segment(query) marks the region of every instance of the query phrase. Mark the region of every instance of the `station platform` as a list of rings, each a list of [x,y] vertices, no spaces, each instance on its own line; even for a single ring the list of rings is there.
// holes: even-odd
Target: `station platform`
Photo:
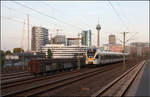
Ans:
[[[150,59],[149,59],[139,73],[131,85],[127,91],[124,96],[150,96]]]

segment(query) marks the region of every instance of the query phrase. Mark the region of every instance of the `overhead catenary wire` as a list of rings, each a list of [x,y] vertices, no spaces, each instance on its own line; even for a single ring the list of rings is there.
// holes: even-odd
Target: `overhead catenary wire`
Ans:
[[[117,4],[120,10],[120,12],[126,20],[127,22],[128,20],[128,23],[131,27],[132,25],[132,30],[136,32],[135,33],[132,35],[131,35],[129,39],[128,38],[126,42],[129,42],[129,40],[135,40],[133,38],[138,32],[135,31],[137,30],[135,29],[133,24],[129,19],[122,8],[121,7],[120,3],[118,1]]]
[[[20,23],[24,23],[24,21],[17,20],[9,17],[4,16],[0,16],[4,19],[11,20],[12,21]],[[29,26],[33,27],[34,26],[36,25],[29,24]],[[25,24],[26,25],[27,25],[26,21]]]
[[[60,15],[64,14],[62,15],[70,17],[67,15],[69,14],[64,13],[63,11],[59,10],[52,6],[50,6],[50,4],[45,3],[47,2],[43,2],[44,5],[55,10],[57,11],[55,12],[62,14]],[[81,20],[83,19],[80,19],[80,23],[81,21],[84,25],[83,29],[84,27],[84,29],[89,28],[87,27],[85,28],[85,24],[86,26],[89,25]],[[76,17],[76,19],[77,19],[77,18]]]
[[[16,12],[25,16],[27,16],[27,13],[21,11],[13,8],[8,7],[3,5],[2,7],[9,9],[12,9],[10,10]],[[38,20],[39,22],[39,18],[41,22],[42,22],[45,23],[47,23],[48,22],[47,20],[43,20],[42,18],[42,21],[41,21],[41,18],[35,17],[34,15],[34,18],[32,18],[33,17],[31,13],[30,16],[30,17],[33,21],[33,19],[35,20],[37,21]],[[41,25],[43,23],[41,23],[40,22],[39,26],[45,27],[45,25]],[[46,28],[50,31],[52,30],[52,29],[47,26]],[[51,21],[49,21],[50,22],[52,23],[50,24],[55,24],[51,22]],[[55,29],[53,29],[53,31],[54,33]],[[7,18],[8,18],[8,17],[7,16]],[[34,25],[33,24],[33,26],[34,26]]]
[[[127,39],[126,42],[129,42],[129,40],[133,40],[133,39],[138,32],[137,32],[131,36],[129,36],[131,37]]]
[[[8,9],[11,9],[11,11],[13,11],[23,15],[26,16],[28,14],[19,10],[19,9],[18,10],[16,9],[5,6],[1,6]],[[34,19],[39,21],[39,19],[41,19],[41,18],[39,18],[34,16],[34,18],[32,18],[32,14],[30,14],[30,18]],[[47,20],[44,20],[42,19],[42,21],[43,23],[48,22]],[[40,21],[41,21],[41,20]]]
[[[132,26],[133,31],[136,31],[136,29],[135,29],[133,24],[129,19],[125,13],[125,12],[121,7],[120,3],[118,1],[117,4],[120,10],[120,12],[123,16],[125,20],[126,19],[129,25]]]
[[[15,8],[8,7],[3,5],[2,7],[7,8],[7,9],[11,9],[11,11],[14,11],[14,12],[19,12],[20,14],[23,14],[25,16],[28,14],[25,12],[19,10],[19,9],[14,9]],[[30,14],[31,15],[31,18],[32,20],[34,19],[34,20],[37,20],[38,19],[39,22],[39,19],[40,19],[41,22],[43,22],[43,23],[48,23],[48,21],[47,20],[43,20],[44,19],[38,18],[38,17],[32,15],[32,14]],[[49,31],[52,31],[55,32],[56,31],[56,27],[53,28],[53,30],[51,30],[52,28],[49,29],[49,26],[47,25],[46,28],[48,28]],[[44,27],[45,25],[41,25],[42,23],[39,24],[39,26],[43,26]],[[49,22],[51,22],[50,24],[54,24],[54,23],[52,23],[52,21],[49,21]],[[56,22],[55,22],[55,26],[56,26]],[[33,19],[32,17],[34,17]],[[84,28],[82,27],[82,28]],[[43,15],[42,15],[43,16]],[[42,21],[41,20],[42,20]],[[58,26],[58,25],[57,25]],[[61,28],[60,29],[61,29]]]
[[[35,9],[33,9],[33,8],[18,2],[14,1],[12,2],[21,6],[31,10],[39,14],[50,18],[61,23],[71,26],[75,28],[77,28],[81,30],[84,30],[82,28],[69,23],[68,23],[56,18],[44,13]]]
[[[124,21],[115,8],[112,3],[108,0],[109,3],[116,14],[119,18],[122,23],[126,28],[128,32],[130,32],[128,27]],[[130,42],[128,41],[133,39],[133,35],[134,36],[138,33],[136,33],[132,35],[131,36],[126,42]],[[119,38],[118,40],[121,42],[122,42]],[[127,16],[126,19],[128,20]]]
[[[113,5],[109,0],[107,0],[110,5],[119,19],[125,27],[128,32],[129,32],[129,28],[128,27],[124,21],[119,14]]]
[[[14,19],[9,17],[3,16],[1,16],[1,18],[15,22],[20,23],[22,23],[23,25],[24,21]],[[30,23],[29,26],[31,27],[36,26]],[[75,37],[77,36],[73,34],[70,36]],[[25,21],[25,25],[29,25],[26,23]],[[56,34],[56,33],[55,32],[55,34]]]

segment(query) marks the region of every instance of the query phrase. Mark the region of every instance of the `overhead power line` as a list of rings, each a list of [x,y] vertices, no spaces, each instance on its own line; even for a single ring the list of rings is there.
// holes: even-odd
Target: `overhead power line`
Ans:
[[[134,40],[135,34],[136,36],[138,32],[137,32],[134,34],[128,39],[127,40],[126,42],[129,42],[130,40]]]
[[[135,29],[133,24],[130,20],[125,13],[125,12],[121,7],[120,3],[118,1],[117,3],[118,7],[120,8],[120,12],[124,17],[124,19],[126,19],[129,25],[132,27],[133,31],[136,31],[136,29]],[[130,27],[129,26],[129,28],[130,28]]]
[[[126,27],[127,31],[129,31],[128,27],[119,14],[111,2],[108,0],[109,3],[112,8],[116,14],[117,16],[125,27]]]
[[[1,6],[8,9],[11,9],[11,11],[17,12],[25,16],[27,16],[27,13],[21,11],[16,9],[5,6]],[[38,20],[39,22],[39,18],[41,21],[41,18],[35,17],[35,15],[33,19],[30,13],[31,19]],[[46,20],[43,20],[42,18],[42,22],[44,23],[49,21]],[[48,27],[47,26],[48,30],[52,30]],[[39,26],[43,26],[45,25],[41,25],[41,22]],[[53,24],[55,23],[50,23]],[[9,18],[8,16],[7,18]],[[49,22],[51,22],[50,20]],[[5,17],[5,16],[4,15],[4,17]],[[35,25],[34,24],[34,26],[35,26]]]
[[[71,16],[67,16],[69,15],[64,12],[55,8],[55,7],[49,5],[51,4],[47,4],[46,2],[43,2],[44,5],[48,7],[54,9],[52,10],[56,10],[56,12],[61,14],[62,15],[70,17]],[[81,21],[84,25],[84,27],[83,27],[84,29],[85,25],[87,26],[88,24],[84,22],[80,19],[80,23]],[[89,27],[85,27],[87,28]],[[81,16],[80,15],[80,17],[81,17]],[[83,17],[82,16],[82,18],[83,18]],[[77,19],[77,18],[76,17],[76,19]]]
[[[24,21],[17,20],[9,17],[4,16],[0,16],[4,19],[11,20],[12,21],[20,23],[24,23]],[[33,27],[35,25],[29,24],[29,26]],[[26,21],[25,24],[26,25],[27,25]]]
[[[39,14],[50,18],[64,24],[77,28],[81,30],[83,29],[80,27],[78,27],[69,23],[68,23],[56,18],[46,14],[34,9],[31,7],[25,5],[21,3],[13,1],[13,3],[15,3],[26,8],[31,10]]]
[[[13,11],[23,15],[25,16],[29,13],[26,13],[18,9],[19,10],[5,6],[1,6],[8,9],[11,9]],[[34,16],[35,17],[31,19],[35,19],[35,18],[39,20],[41,18],[38,18]],[[41,20],[44,22],[48,22],[45,20],[45,21]],[[31,14],[30,13],[30,15],[31,15]]]

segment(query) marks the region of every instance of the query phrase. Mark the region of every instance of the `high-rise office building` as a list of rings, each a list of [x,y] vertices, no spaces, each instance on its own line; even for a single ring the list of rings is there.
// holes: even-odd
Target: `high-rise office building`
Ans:
[[[81,32],[83,33],[80,35],[82,35],[81,38],[81,44],[84,45],[88,46],[88,47],[92,45],[92,41],[91,43],[92,37],[91,30],[86,30]]]
[[[116,44],[116,40],[115,35],[109,35],[109,45],[115,45]]]
[[[42,45],[43,47],[44,45],[49,43],[48,34],[48,29],[42,27],[38,27],[36,26],[32,28],[32,37],[31,41],[32,39],[31,44],[32,42],[31,47],[32,51],[37,52],[41,52],[42,50],[41,49]]]

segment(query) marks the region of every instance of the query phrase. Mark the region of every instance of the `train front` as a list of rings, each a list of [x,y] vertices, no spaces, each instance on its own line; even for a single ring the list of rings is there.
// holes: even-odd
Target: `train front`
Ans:
[[[86,64],[97,64],[95,62],[96,50],[95,48],[91,48],[93,49],[88,49],[86,53]]]

